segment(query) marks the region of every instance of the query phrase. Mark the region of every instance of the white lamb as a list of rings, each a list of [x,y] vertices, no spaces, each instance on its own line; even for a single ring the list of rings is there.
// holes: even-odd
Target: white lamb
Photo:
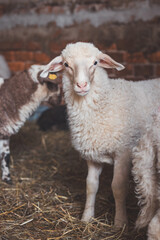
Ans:
[[[67,105],[68,117],[72,140],[73,145],[87,161],[88,166],[87,187],[87,198],[84,212],[82,218],[83,221],[89,221],[94,215],[94,211],[95,199],[99,183],[99,175],[101,174],[103,163],[114,164],[114,173],[112,187],[115,200],[115,225],[120,227],[127,223],[126,206],[126,198],[131,162],[131,152],[141,134],[141,130],[143,126],[151,117],[152,110],[158,107],[160,100],[160,79],[140,82],[125,81],[124,79],[109,79],[109,78],[104,68],[115,68],[120,71],[124,67],[105,54],[98,50],[93,44],[80,42],[67,45],[60,55],[54,59],[49,63],[41,74],[41,77],[46,77],[49,71],[59,71],[63,70],[63,87],[65,99]]]
[[[160,180],[160,108],[159,111],[154,114],[152,122],[148,124],[146,128],[146,132],[140,140],[138,146],[133,149],[133,167],[132,171],[136,185],[136,192],[138,196],[140,208],[140,212],[138,218],[136,222],[136,228],[139,229],[148,225],[148,240],[160,240],[160,210],[159,206],[160,202],[160,184],[159,186]]]

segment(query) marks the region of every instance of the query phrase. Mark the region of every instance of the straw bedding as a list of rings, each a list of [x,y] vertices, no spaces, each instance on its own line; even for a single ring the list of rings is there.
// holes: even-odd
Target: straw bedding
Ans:
[[[82,214],[85,201],[85,180],[87,172],[86,162],[80,158],[77,152],[71,147],[69,131],[57,130],[45,132],[40,131],[35,123],[26,123],[19,133],[11,138],[11,171],[13,183],[11,186],[1,182],[0,187],[0,240],[70,240],[80,240],[84,239],[91,240],[123,240],[145,240],[145,230],[138,232],[134,231],[134,224],[138,210],[134,196],[134,190],[132,182],[130,180],[130,191],[127,203],[129,219],[129,227],[128,232],[125,228],[118,230],[114,229],[113,225],[114,207],[114,203],[110,186],[112,177],[112,167],[106,165],[100,179],[100,188],[97,195],[96,208],[96,217],[92,222],[87,224],[83,223],[79,220]]]

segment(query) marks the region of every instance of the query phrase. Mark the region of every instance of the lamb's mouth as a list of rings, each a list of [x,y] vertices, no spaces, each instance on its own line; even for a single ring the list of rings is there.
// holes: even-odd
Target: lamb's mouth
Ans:
[[[89,90],[85,91],[75,91],[77,95],[82,96],[84,96],[88,94]]]

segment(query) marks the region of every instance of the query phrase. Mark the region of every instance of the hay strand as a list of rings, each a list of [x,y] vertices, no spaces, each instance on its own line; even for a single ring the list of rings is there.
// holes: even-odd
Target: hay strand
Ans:
[[[115,230],[112,224],[114,216],[114,202],[110,186],[112,178],[112,166],[106,166],[100,180],[100,187],[96,202],[96,217],[89,223],[84,223],[80,221],[84,206],[85,200],[85,180],[87,173],[87,167],[85,161],[79,157],[79,154],[72,149],[70,141],[70,135],[68,131],[62,131],[56,130],[42,133],[34,123],[27,123],[18,134],[12,137],[11,142],[11,149],[12,157],[11,172],[13,180],[13,185],[9,186],[5,183],[1,183],[0,190],[0,235],[2,239],[9,240],[89,240],[146,240],[145,231],[135,232],[133,230],[137,212],[138,212],[132,188],[129,195],[128,208],[129,221],[130,227],[127,232],[125,227],[119,230]]]

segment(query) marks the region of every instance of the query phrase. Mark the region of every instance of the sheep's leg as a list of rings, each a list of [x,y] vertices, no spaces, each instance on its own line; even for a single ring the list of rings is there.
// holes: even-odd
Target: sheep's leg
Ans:
[[[148,132],[148,133],[144,135],[137,147],[136,146],[133,150],[133,162],[132,160],[133,166],[132,171],[136,185],[136,191],[138,194],[138,202],[140,207],[140,211],[136,223],[136,228],[139,229],[148,225],[151,220],[155,214],[157,207],[157,203],[158,203],[156,195],[157,195],[157,182],[156,165],[157,157],[159,154],[156,156],[157,149],[155,148],[155,144],[153,141],[152,137],[152,133]],[[157,167],[158,169],[158,164]]]
[[[159,209],[156,214],[152,219],[149,224],[148,229],[148,234],[147,232],[148,238],[146,239],[151,240],[159,240],[160,238],[160,209]]]
[[[92,216],[93,218],[94,216],[95,201],[97,190],[98,192],[99,182],[99,177],[102,171],[102,165],[97,163],[95,163],[91,161],[87,161],[88,167],[88,175],[86,181],[86,200],[85,209],[83,213],[82,220],[87,222],[87,221],[91,220]]]
[[[154,216],[149,223],[148,227],[148,231],[147,233],[148,237],[147,240],[159,240],[160,238],[160,208],[159,208]],[[157,189],[157,199],[160,204],[160,186],[159,182],[160,178],[160,149],[158,148],[157,154],[157,158],[158,160],[156,168],[157,168],[157,182],[158,180]],[[155,199],[155,194],[154,197]]]
[[[159,208],[154,216],[149,223],[148,228],[148,233],[147,231],[148,238],[146,239],[151,240],[159,240],[160,238],[160,208]],[[159,184],[160,180],[160,145],[158,141],[158,145],[157,158],[158,159],[156,168],[157,170],[157,182],[158,180],[157,189],[157,199],[160,204],[160,182]],[[155,195],[154,196],[155,198]]]
[[[10,184],[12,182],[11,180],[9,167],[10,161],[10,154],[9,143],[9,139],[0,139],[0,154],[1,164],[2,176],[2,180]]]
[[[128,191],[129,175],[131,166],[130,153],[131,152],[127,151],[120,156],[115,158],[114,167],[114,172],[112,184],[112,189],[115,201],[115,214],[114,225],[117,227],[123,227],[123,225],[128,223],[126,209],[126,198]]]

